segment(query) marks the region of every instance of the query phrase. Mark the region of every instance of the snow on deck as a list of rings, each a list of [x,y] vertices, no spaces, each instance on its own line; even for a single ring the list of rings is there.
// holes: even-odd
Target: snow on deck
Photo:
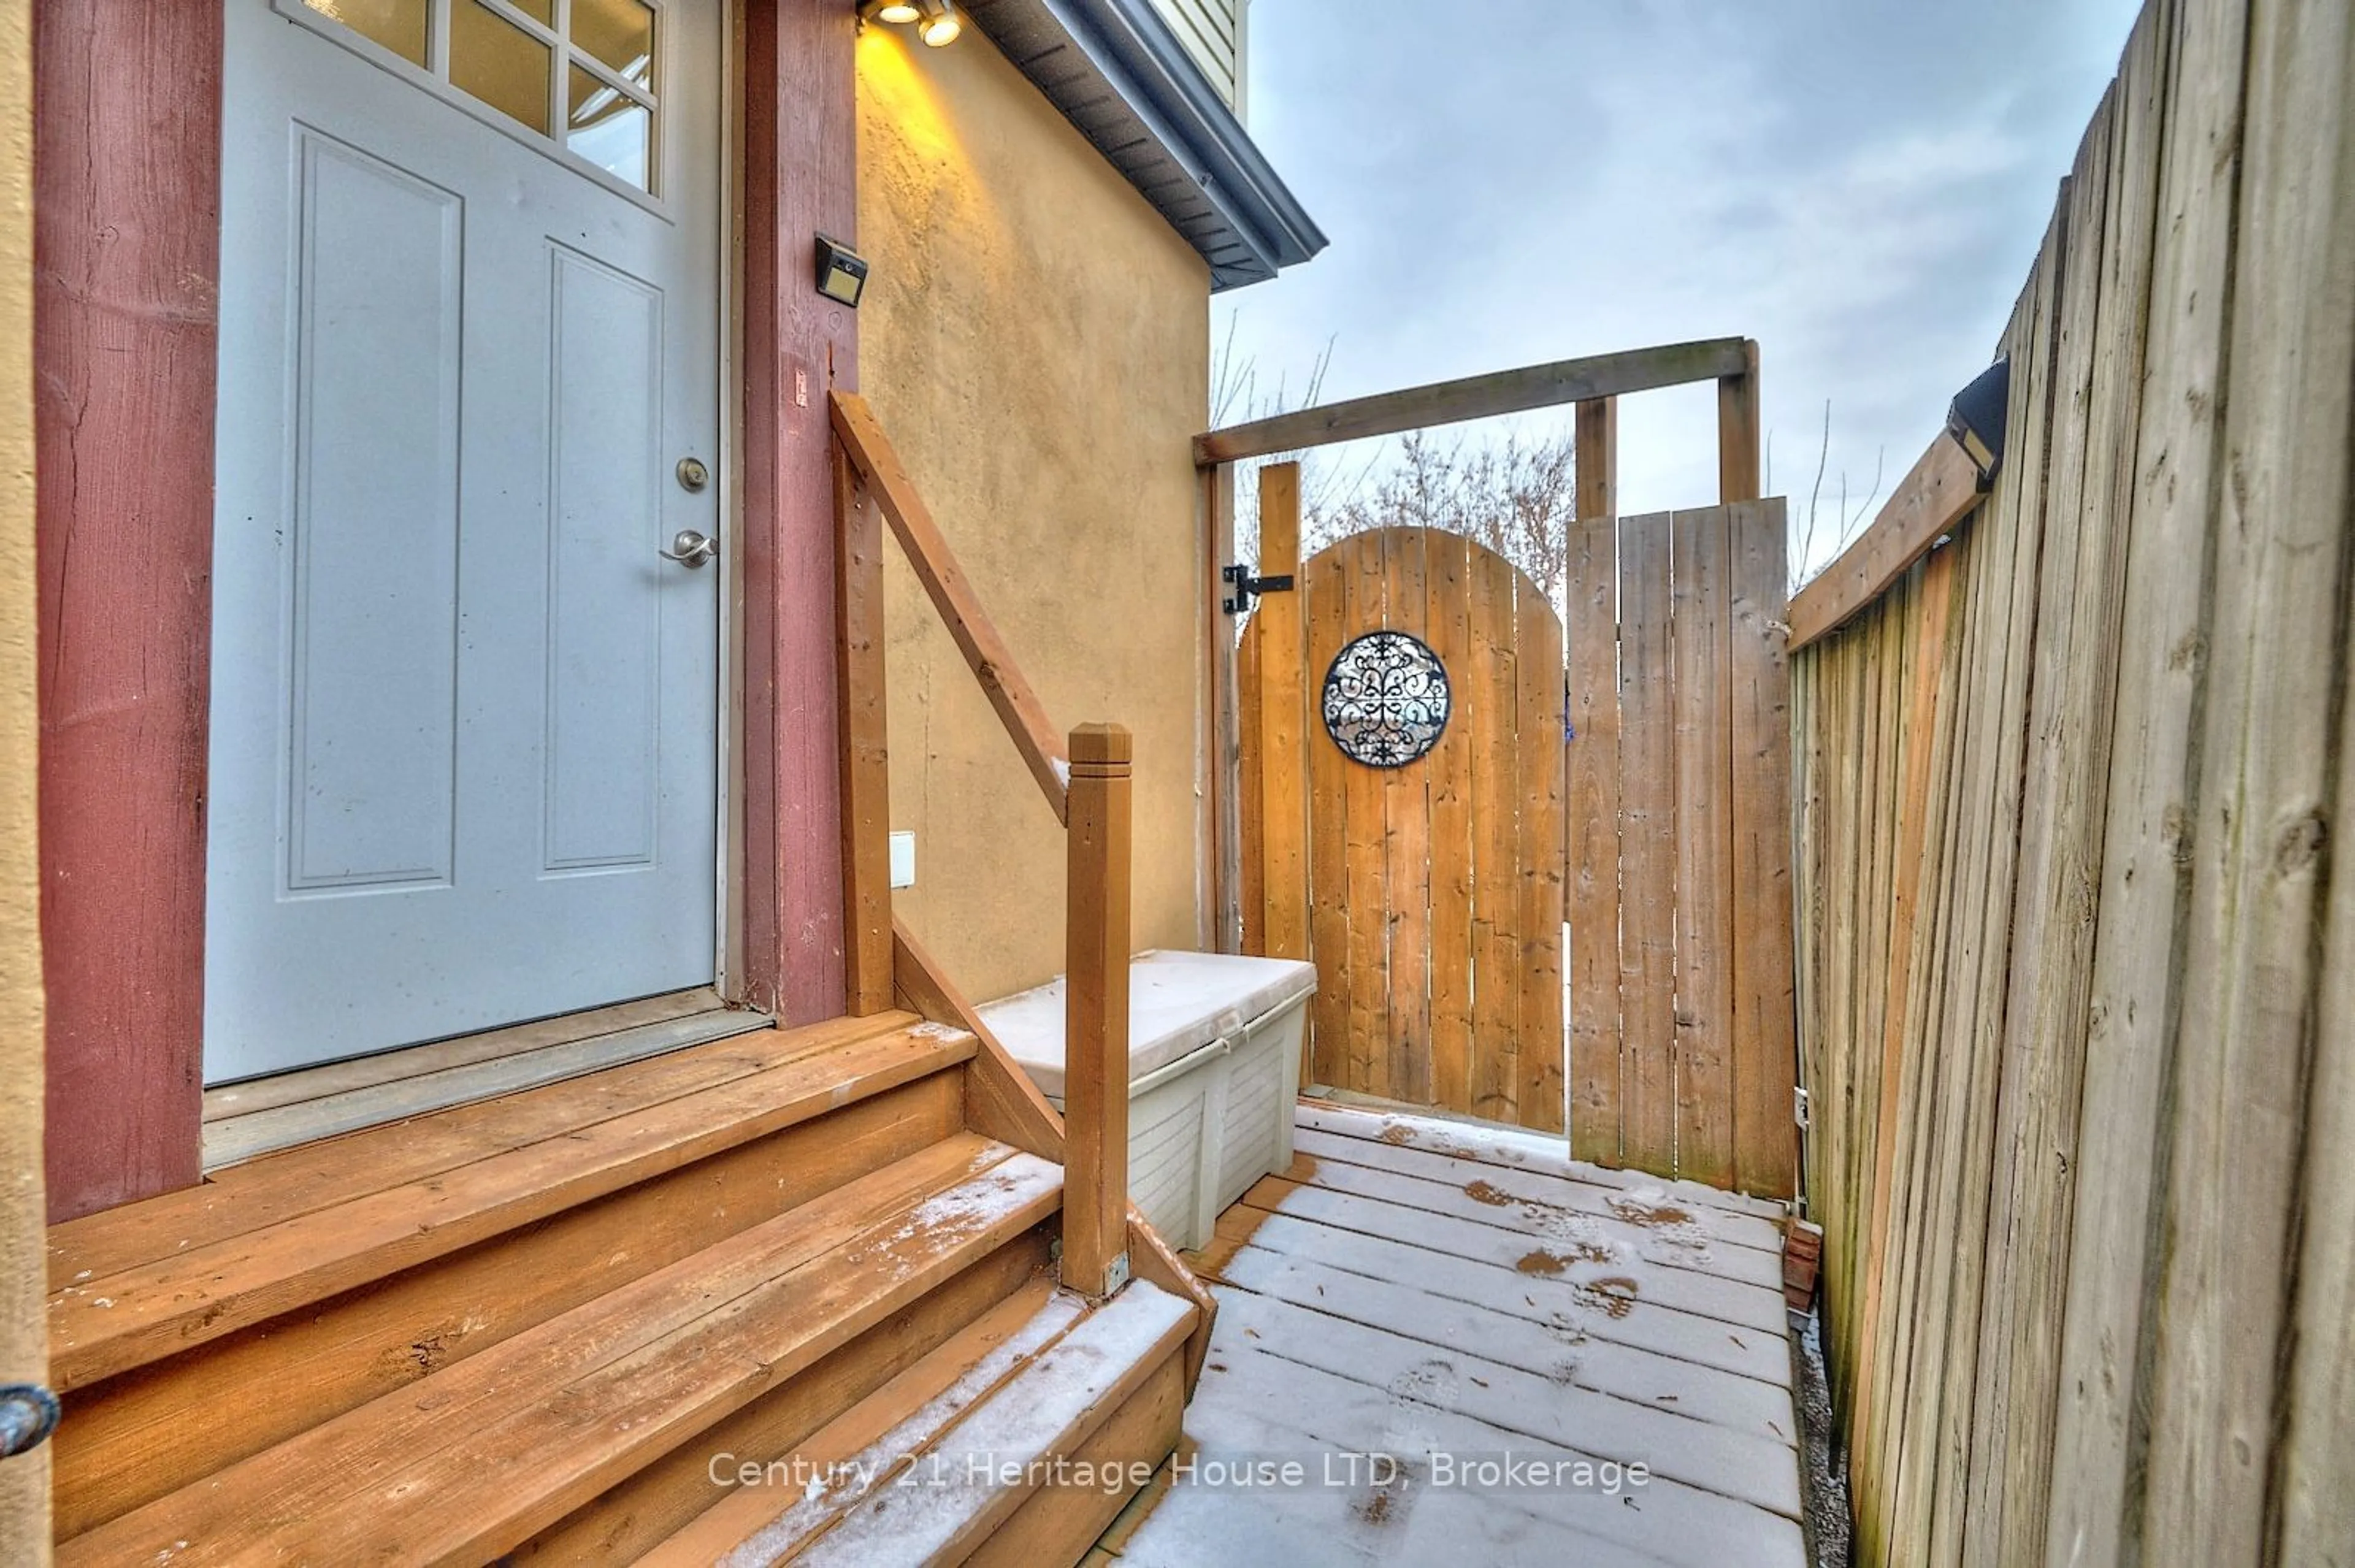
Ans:
[[[1799,1465],[1775,1204],[1569,1161],[1558,1138],[1303,1101],[1293,1169],[1263,1181],[1220,1219],[1215,1243],[1188,1259],[1212,1285],[1221,1307],[1178,1461],[1108,1534],[1091,1563],[1136,1568],[1263,1562],[1301,1568],[1327,1564],[1689,1564],[1699,1568],[1804,1568]]]

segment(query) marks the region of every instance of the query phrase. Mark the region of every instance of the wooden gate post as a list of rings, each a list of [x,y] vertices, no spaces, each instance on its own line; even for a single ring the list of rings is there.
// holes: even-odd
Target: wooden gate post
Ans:
[[[1617,399],[1614,397],[1579,401],[1575,406],[1573,480],[1575,490],[1574,517],[1580,521],[1617,517]]]
[[[1564,734],[1565,909],[1568,936],[1567,1119],[1572,1157],[1612,1167],[1621,1164],[1619,711],[1618,699],[1617,400],[1604,397],[1575,405],[1574,510],[1565,559],[1566,725]]]
[[[1066,1285],[1085,1295],[1100,1296],[1125,1281],[1129,1100],[1132,736],[1128,729],[1114,724],[1086,724],[1071,732],[1069,749],[1065,1108],[1066,1176],[1064,1196],[1062,1279]]]
[[[1745,369],[1719,379],[1721,472],[1721,502],[1726,504],[1760,499],[1763,493],[1759,347],[1754,339],[1744,342]]]
[[[1260,798],[1244,805],[1257,815],[1263,906],[1256,914],[1265,956],[1300,960],[1308,957],[1306,856],[1308,816],[1304,727],[1306,696],[1305,597],[1299,587],[1299,464],[1287,463],[1265,465],[1259,474],[1260,573],[1294,579],[1295,591],[1271,592],[1261,599],[1256,614],[1266,623],[1259,639],[1259,699],[1256,704]]]

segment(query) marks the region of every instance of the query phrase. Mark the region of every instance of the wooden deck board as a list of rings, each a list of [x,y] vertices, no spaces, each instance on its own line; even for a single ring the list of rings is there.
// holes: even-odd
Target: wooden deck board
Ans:
[[[1576,1329],[1432,1294],[1411,1283],[1380,1280],[1263,1249],[1254,1249],[1237,1259],[1230,1301],[1256,1296],[1324,1311],[1346,1311],[1349,1320],[1442,1347],[1473,1346],[1480,1356],[1571,1385],[1665,1409],[1787,1443],[1794,1429],[1790,1391],[1766,1381],[1579,1333]],[[1254,1341],[1265,1337],[1246,1317],[1235,1331]]]
[[[1476,1347],[1433,1348],[1426,1341],[1355,1321],[1346,1296],[1338,1312],[1256,1296],[1231,1285],[1222,1292],[1222,1312],[1233,1312],[1237,1328],[1259,1330],[1248,1349],[1381,1388],[1411,1402],[1427,1403],[1480,1422],[1510,1438],[1529,1438],[1600,1460],[1638,1453],[1653,1455],[1655,1474],[1796,1517],[1800,1501],[1791,1444],[1682,1415],[1673,1403],[1638,1401],[1589,1391],[1483,1356]]]
[[[1713,1243],[1768,1254],[1780,1262],[1781,1232],[1766,1219],[1672,1200],[1663,1191],[1654,1200],[1618,1186],[1589,1183],[1544,1172],[1501,1167],[1404,1146],[1354,1139],[1303,1125],[1295,1133],[1295,1150],[1325,1165],[1354,1165],[1398,1181],[1419,1180],[1447,1186],[1460,1192],[1478,1181],[1514,1201],[1556,1206],[1573,1212],[1630,1220],[1638,1224],[1689,1223]]]
[[[1617,1210],[1550,1201],[1522,1190],[1535,1184],[1527,1176],[1507,1175],[1510,1188],[1482,1177],[1458,1183],[1302,1152],[1288,1171],[1264,1179],[1264,1184],[1295,1184],[1362,1198],[1524,1236],[1534,1233],[1580,1243],[1599,1243],[1624,1250],[1646,1263],[1774,1289],[1782,1281],[1780,1256],[1766,1248],[1720,1245],[1685,1210],[1672,1206],[1652,1209],[1629,1203]]]
[[[1124,1542],[1116,1561],[1135,1565],[1281,1561],[1294,1564],[1459,1562],[1500,1564],[1678,1563],[1692,1568],[1783,1568],[1805,1562],[1800,1526],[1786,1516],[1718,1493],[1656,1477],[1638,1487],[1520,1487],[1508,1491],[1432,1485],[1434,1454],[1497,1459],[1508,1452],[1526,1463],[1572,1463],[1588,1455],[1508,1432],[1423,1398],[1307,1365],[1253,1349],[1213,1363],[1187,1415],[1198,1461],[1295,1458],[1310,1469],[1306,1485],[1248,1492],[1179,1480]],[[1323,1458],[1354,1453],[1395,1455],[1407,1473],[1389,1488],[1348,1478],[1343,1459],[1326,1483]],[[1226,1555],[1222,1542],[1283,1542]]]
[[[1448,1269],[1468,1263],[1516,1275],[1572,1282],[1603,1295],[1625,1297],[1729,1326],[1779,1332],[1785,1309],[1779,1295],[1740,1281],[1656,1266],[1613,1240],[1596,1236],[1585,1224],[1502,1228],[1377,1199],[1269,1178],[1244,1196],[1244,1203],[1270,1210],[1275,1221],[1305,1221],[1436,1254],[1407,1266]],[[1263,1226],[1261,1245],[1281,1245],[1268,1239]]]
[[[1561,1138],[1489,1124],[1423,1115],[1369,1114],[1361,1108],[1303,1101],[1296,1111],[1297,1125],[1393,1147],[1420,1149],[1510,1169],[1539,1172],[1620,1191],[1665,1194],[1671,1200],[1686,1200],[1733,1213],[1753,1215],[1779,1223],[1785,1212],[1783,1204],[1682,1180],[1666,1180],[1641,1171],[1609,1168],[1569,1158]]]
[[[1105,1562],[1136,1565],[1220,1561],[1222,1544],[1295,1564],[1424,1561],[1796,1565],[1804,1561],[1786,1323],[1771,1262],[1774,1206],[1584,1165],[1560,1155],[1561,1141],[1443,1120],[1302,1102],[1296,1118],[1304,1159],[1221,1218],[1214,1288],[1221,1307],[1202,1381],[1186,1418],[1193,1460],[1301,1460],[1308,1473],[1300,1486],[1237,1489],[1179,1473],[1151,1509],[1104,1543]],[[1444,1456],[1495,1460],[1509,1455],[1526,1462],[1648,1467],[1644,1486],[1549,1484],[1502,1490],[1437,1484]],[[1405,1464],[1404,1478],[1384,1488],[1346,1473],[1351,1452],[1394,1454]],[[1627,1218],[1674,1204],[1682,1247]],[[1560,1271],[1523,1272],[1515,1260],[1538,1253],[1570,1255]]]

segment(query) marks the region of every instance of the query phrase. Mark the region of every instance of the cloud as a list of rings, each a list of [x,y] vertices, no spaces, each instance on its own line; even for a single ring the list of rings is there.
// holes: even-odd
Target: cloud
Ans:
[[[1964,25],[1952,12],[1880,0],[1624,0],[1587,5],[1359,0],[1345,10],[1309,0],[1255,0],[1251,11],[1252,130],[1334,240],[1327,255],[1272,283],[1220,297],[1242,354],[1295,383],[1328,340],[1335,348],[1325,396],[1337,398],[1557,357],[1703,336],[1749,335],[1761,340],[1775,485],[1803,507],[1818,453],[1826,399],[1832,404],[1828,489],[1846,472],[1855,510],[1879,461],[1891,483],[1940,425],[1947,399],[1986,363],[2025,277],[2087,117],[2114,70],[2136,7],[2126,0],[1987,0]],[[1623,408],[1622,495],[1629,511],[1705,502],[1714,496],[1713,400],[1696,389],[1632,400]]]

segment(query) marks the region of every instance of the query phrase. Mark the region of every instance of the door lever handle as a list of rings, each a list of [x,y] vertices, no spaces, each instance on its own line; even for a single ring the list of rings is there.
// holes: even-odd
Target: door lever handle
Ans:
[[[682,529],[674,537],[671,549],[656,551],[664,558],[692,569],[699,569],[716,558],[719,552],[718,541],[695,529]]]

